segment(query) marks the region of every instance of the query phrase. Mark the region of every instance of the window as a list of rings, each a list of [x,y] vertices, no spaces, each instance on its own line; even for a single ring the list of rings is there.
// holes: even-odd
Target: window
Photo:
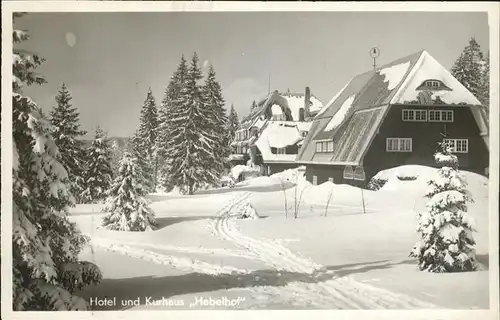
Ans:
[[[452,148],[452,152],[457,153],[468,153],[468,139],[444,139],[444,143],[447,143]]]
[[[441,117],[443,122],[453,122],[453,111],[449,110],[445,110],[447,111],[442,111]]]
[[[403,109],[402,112],[402,120],[405,121],[427,121],[427,110],[415,110]]]
[[[435,81],[429,80],[431,81],[426,81],[426,86],[428,87],[432,87],[436,88],[440,86],[440,85],[439,81]]]
[[[316,143],[316,152],[320,152],[324,153],[333,152],[333,150],[334,146],[333,141],[319,141],[317,142]]]
[[[320,142],[316,142],[316,152],[323,152],[322,149],[322,143]]]
[[[412,138],[387,138],[386,141],[386,151],[389,152],[412,152]]]
[[[329,182],[334,183],[334,178],[333,177],[329,177],[328,180]]]
[[[364,168],[361,166],[357,166],[354,171],[353,176],[354,179],[356,180],[360,180],[364,181],[366,177],[365,176]]]
[[[308,133],[308,131],[303,131],[302,133],[302,137],[306,137]]]
[[[454,118],[453,110],[430,110],[429,113],[429,121],[432,122],[453,122]]]
[[[282,154],[282,155],[286,153],[286,148],[277,148],[277,154]]]
[[[353,179],[354,177],[354,173],[352,167],[353,166],[346,166],[344,169],[343,174],[343,178],[346,179]]]
[[[318,183],[318,181],[317,176],[313,176],[312,179],[312,183],[313,185],[317,185]]]

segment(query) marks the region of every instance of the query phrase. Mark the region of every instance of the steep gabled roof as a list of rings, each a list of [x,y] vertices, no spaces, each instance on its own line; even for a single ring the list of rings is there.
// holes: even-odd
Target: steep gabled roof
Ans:
[[[479,101],[442,66],[431,56],[426,51],[422,51],[396,60],[377,69],[363,73],[353,78],[317,115],[297,157],[297,162],[302,163],[345,164],[359,165],[377,130],[383,121],[391,105],[396,104],[419,104],[420,93],[417,89],[425,80],[434,79],[442,81],[450,90],[432,92],[447,104],[469,106],[483,134],[488,129],[480,112]],[[315,153],[316,141],[329,140],[334,142],[334,151],[329,153]]]
[[[289,120],[298,121],[299,119],[299,109],[304,107],[305,97],[304,93],[280,93],[276,91],[268,95],[257,103],[257,107],[252,110],[248,116],[243,119],[241,127],[246,128],[250,127],[252,122],[259,117],[266,115],[266,113],[270,112],[270,107],[275,104],[281,107],[288,116]],[[314,114],[323,108],[323,103],[315,96],[311,94],[310,101],[311,103],[310,108],[310,112]]]
[[[274,154],[271,152],[271,148],[282,148],[298,144],[303,140],[302,131],[308,131],[309,127],[313,123],[309,122],[275,121],[274,121],[268,121],[254,144],[259,150],[262,156],[264,163],[273,162],[280,162],[287,163],[295,161],[296,155],[294,154]]]

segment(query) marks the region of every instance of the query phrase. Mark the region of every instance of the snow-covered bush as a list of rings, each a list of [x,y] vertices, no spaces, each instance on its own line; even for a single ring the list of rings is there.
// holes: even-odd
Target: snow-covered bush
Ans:
[[[87,240],[68,219],[68,209],[73,203],[67,171],[60,161],[60,152],[52,136],[50,123],[44,116],[34,101],[23,94],[22,89],[25,85],[46,83],[44,79],[34,71],[43,61],[41,57],[23,50],[18,50],[14,46],[13,59],[12,129],[13,154],[12,227],[12,272],[13,278],[12,287],[12,308],[16,311],[51,311],[86,310],[89,306],[85,300],[74,293],[90,284],[97,284],[102,278],[99,268],[90,262],[79,261],[78,256]],[[25,31],[13,30],[14,44],[28,40],[28,35]],[[14,13],[14,20],[22,14]]]
[[[429,186],[425,196],[430,199],[427,204],[428,211],[419,214],[417,230],[421,235],[421,240],[416,244],[409,255],[418,259],[420,270],[432,272],[451,272],[476,270],[477,266],[474,247],[475,243],[472,233],[474,231],[471,220],[467,214],[467,202],[473,202],[472,197],[466,189],[467,185],[465,179],[458,170],[458,158],[451,153],[451,148],[445,144],[441,144],[442,151],[435,154],[435,161],[442,166],[438,171],[438,177],[428,182]]]
[[[132,155],[126,152],[122,160],[118,175],[107,194],[108,198],[103,211],[108,213],[102,220],[101,226],[108,229],[122,231],[148,231],[152,230],[156,227],[155,216],[154,212],[149,208],[147,200],[144,198],[146,191],[140,182],[141,181],[140,172],[135,159]]]
[[[236,165],[231,170],[231,174],[232,178],[236,181],[238,181],[243,178],[254,177],[259,176],[260,174],[260,170],[258,167],[254,166]]]
[[[375,191],[379,190],[387,183],[388,179],[384,179],[372,178],[368,183],[367,188],[370,190]]]
[[[239,219],[259,219],[260,217],[253,206],[252,205],[250,201],[247,201],[243,206],[243,207],[240,211],[237,217]]]

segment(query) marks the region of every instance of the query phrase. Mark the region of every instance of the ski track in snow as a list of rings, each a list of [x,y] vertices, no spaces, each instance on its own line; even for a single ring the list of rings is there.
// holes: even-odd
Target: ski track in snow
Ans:
[[[201,273],[213,275],[228,274],[246,274],[250,271],[227,266],[221,266],[190,258],[183,257],[179,257],[163,254],[140,248],[124,244],[107,243],[104,241],[100,241],[91,244],[105,250],[125,255],[130,257],[165,265],[169,265],[180,270],[200,272]]]
[[[149,248],[158,250],[175,252],[182,253],[202,254],[209,255],[232,256],[253,259],[254,257],[253,255],[249,255],[246,251],[242,250],[236,250],[234,251],[227,249],[201,247],[190,247],[167,245],[161,245],[152,243],[127,241],[119,240],[119,243],[106,238],[97,238],[92,238],[92,243],[98,246],[106,247],[112,244],[115,245],[126,245],[136,247]]]
[[[435,305],[407,296],[358,282],[349,277],[335,278],[333,272],[329,272],[322,266],[309,259],[303,258],[276,242],[268,240],[260,240],[245,236],[238,231],[233,219],[243,207],[250,193],[246,192],[235,197],[219,212],[216,220],[208,222],[213,234],[232,242],[249,251],[254,258],[260,260],[278,270],[310,275],[312,279],[332,273],[332,279],[322,282],[294,282],[282,287],[267,286],[255,287],[250,290],[257,294],[264,294],[279,299],[308,305],[320,308],[345,309],[403,309],[426,308],[438,308]]]

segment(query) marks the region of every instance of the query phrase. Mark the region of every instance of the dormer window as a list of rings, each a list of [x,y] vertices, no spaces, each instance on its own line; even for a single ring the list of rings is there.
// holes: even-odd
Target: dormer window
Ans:
[[[416,90],[437,90],[442,91],[440,90],[452,91],[452,89],[446,86],[442,81],[435,79],[427,79],[416,88]]]
[[[440,82],[438,81],[429,80],[425,82],[426,86],[429,87],[438,88],[440,86]]]

